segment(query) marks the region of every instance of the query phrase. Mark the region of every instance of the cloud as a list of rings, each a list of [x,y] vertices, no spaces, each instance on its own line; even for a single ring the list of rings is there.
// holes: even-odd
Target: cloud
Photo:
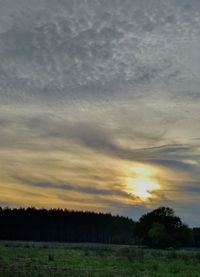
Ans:
[[[194,139],[200,137],[199,124],[200,113],[199,108],[200,93],[199,86],[200,21],[199,17],[200,5],[198,0],[161,0],[127,0],[123,1],[89,0],[82,1],[60,0],[27,0],[6,1],[0,0],[0,130],[0,152],[2,164],[0,169],[1,185],[3,181],[21,194],[20,188],[12,176],[20,173],[26,177],[28,189],[35,187],[46,191],[55,187],[62,191],[78,192],[97,197],[113,198],[124,193],[122,188],[118,190],[115,181],[123,187],[122,170],[128,165],[133,167],[135,163],[151,166],[158,169],[162,168],[162,175],[156,177],[163,182],[163,194],[159,196],[160,202],[170,203],[170,196],[174,193],[166,190],[171,181],[173,188],[181,191],[179,201],[187,201],[185,196],[198,191],[199,173],[199,140]],[[38,181],[30,183],[33,174],[37,180],[49,180],[48,182]],[[55,180],[54,174],[60,174],[62,182]],[[108,190],[103,186],[107,178],[109,183]],[[57,199],[54,205],[65,205]],[[183,180],[188,181],[188,185],[182,186]],[[80,186],[84,181],[89,183],[84,187]],[[16,203],[21,203],[19,198]]]
[[[192,172],[193,171],[197,168],[197,166],[189,164],[189,163],[184,162],[177,160],[171,160],[163,159],[165,160],[159,159],[154,159],[150,161],[153,162],[151,163],[157,164],[161,166],[167,167],[173,169],[173,170],[177,170],[184,171],[184,170]]]
[[[124,131],[122,125],[112,128],[94,119],[89,121],[71,121],[58,118],[52,118],[46,115],[40,115],[31,117],[19,116],[14,123],[12,118],[2,117],[0,123],[2,126],[2,131],[5,135],[0,138],[0,144],[1,148],[6,148],[26,149],[30,151],[38,150],[52,151],[56,146],[56,150],[65,151],[71,143],[78,146],[92,150],[98,153],[118,159],[155,164],[176,170],[197,172],[199,167],[197,162],[200,155],[198,151],[199,143],[197,142],[182,144],[165,144],[157,146],[157,142],[164,140],[165,133],[158,134],[154,135],[150,128],[145,134],[139,126],[136,130],[126,129]],[[138,141],[144,140],[146,143],[145,147],[138,147]],[[12,134],[12,139],[8,140],[7,136]],[[126,143],[124,146],[120,142],[121,139]],[[21,129],[22,136],[18,135]],[[190,163],[192,159],[195,163]],[[13,145],[13,139],[15,142]]]
[[[65,191],[73,191],[85,194],[97,195],[108,196],[116,196],[128,198],[134,200],[135,196],[124,191],[115,189],[106,189],[88,186],[82,186],[75,184],[70,184],[62,183],[58,184],[47,181],[33,181],[21,178],[17,178],[17,180],[27,185],[31,186],[35,188],[52,189],[60,190]]]
[[[38,7],[31,0],[29,4],[18,0],[18,5],[3,5],[2,9],[8,13],[5,18],[5,22],[9,22],[9,29],[0,34],[1,48],[1,64],[0,69],[1,73],[2,101],[12,97],[13,101],[23,103],[52,101],[61,102],[65,100],[95,99],[115,97],[120,98],[121,92],[129,98],[137,95],[137,91],[130,94],[130,89],[140,90],[139,95],[142,96],[142,91],[146,86],[156,88],[161,83],[177,81],[184,75],[187,62],[184,57],[180,57],[177,51],[179,47],[178,41],[173,37],[181,37],[186,33],[188,37],[198,33],[199,25],[197,14],[192,10],[183,13],[181,9],[185,6],[178,1],[163,1],[159,2],[154,0],[151,5],[146,1],[127,1],[122,5],[118,3],[113,6],[112,0],[109,5],[104,2],[98,1],[79,3],[59,2],[55,4],[47,1],[42,1]],[[194,46],[199,45],[191,36]],[[185,68],[181,62],[185,62]]]

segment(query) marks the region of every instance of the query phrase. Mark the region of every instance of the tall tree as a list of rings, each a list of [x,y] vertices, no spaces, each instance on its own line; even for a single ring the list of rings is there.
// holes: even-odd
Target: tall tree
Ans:
[[[171,246],[175,247],[184,246],[182,245],[188,246],[191,242],[191,230],[187,226],[183,224],[180,218],[176,216],[172,208],[166,207],[161,207],[154,210],[142,216],[137,224],[136,228],[136,232],[142,243],[154,247],[167,247]]]

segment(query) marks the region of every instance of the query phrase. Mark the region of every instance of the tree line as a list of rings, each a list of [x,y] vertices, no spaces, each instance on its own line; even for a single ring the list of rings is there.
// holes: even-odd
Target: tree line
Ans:
[[[120,216],[112,216],[111,214],[107,214],[90,212],[76,211],[57,209],[46,210],[48,209],[25,208],[13,209],[8,208],[0,209],[0,240],[20,240],[43,241],[74,242],[114,243],[124,244],[128,243],[132,243],[133,235],[135,226],[135,222],[133,220]]]
[[[186,225],[182,223],[181,219],[177,217],[172,209],[167,207],[161,207],[150,212],[144,215],[136,222],[129,218],[117,215],[117,216],[109,214],[68,210],[58,209],[51,209],[21,208],[0,208],[0,240],[14,240],[37,241],[77,242],[107,243],[108,244],[135,244],[146,245],[152,247],[164,248],[169,247],[200,247],[200,228],[190,228]]]

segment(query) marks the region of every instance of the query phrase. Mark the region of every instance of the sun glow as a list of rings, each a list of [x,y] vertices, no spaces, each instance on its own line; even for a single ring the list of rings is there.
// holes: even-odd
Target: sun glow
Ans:
[[[127,177],[125,182],[128,190],[130,193],[143,200],[145,200],[149,198],[155,196],[153,195],[154,191],[161,189],[160,188],[160,186],[156,179],[158,179],[155,177],[159,175],[158,169],[150,166],[142,165],[136,165],[130,168],[129,167],[129,172],[127,172],[128,177]]]
[[[133,179],[135,178],[127,178],[127,184],[129,191],[136,196],[142,199],[146,199],[150,197],[152,192],[159,189],[159,185],[157,183],[147,179],[139,178]]]

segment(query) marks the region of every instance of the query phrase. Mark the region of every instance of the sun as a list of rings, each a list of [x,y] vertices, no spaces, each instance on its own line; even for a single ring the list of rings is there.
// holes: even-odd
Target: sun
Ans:
[[[152,192],[155,190],[159,189],[159,185],[155,182],[152,181],[147,178],[135,178],[137,179],[131,178],[127,178],[126,182],[128,187],[129,191],[136,196],[144,200],[150,197]]]
[[[143,201],[147,201],[150,198],[156,198],[156,194],[155,192],[161,189],[161,187],[158,181],[158,177],[160,174],[160,170],[150,165],[137,164],[133,164],[128,167],[126,172],[125,183],[127,192],[135,196],[139,199]]]

